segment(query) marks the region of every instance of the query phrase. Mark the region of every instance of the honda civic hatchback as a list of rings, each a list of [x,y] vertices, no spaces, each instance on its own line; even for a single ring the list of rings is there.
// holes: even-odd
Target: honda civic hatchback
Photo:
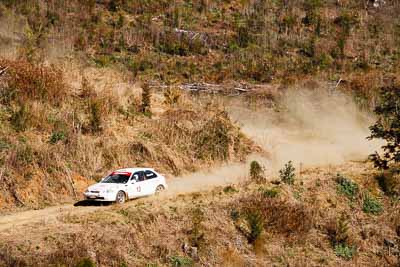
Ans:
[[[127,168],[114,171],[102,179],[100,182],[90,186],[88,188],[84,193],[85,198],[89,200],[114,202],[122,204],[127,200],[144,196],[152,195],[158,193],[163,190],[167,189],[166,180],[164,176],[158,173],[153,168]]]

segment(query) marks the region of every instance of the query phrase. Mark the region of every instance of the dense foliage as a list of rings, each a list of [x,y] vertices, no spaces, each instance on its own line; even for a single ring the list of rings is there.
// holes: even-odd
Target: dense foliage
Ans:
[[[383,169],[388,169],[392,165],[400,162],[400,88],[395,86],[382,88],[380,104],[375,108],[375,112],[379,117],[376,123],[370,127],[371,133],[370,139],[384,139],[386,143],[382,148],[383,152],[380,154],[376,152],[370,156],[370,157],[378,168]]]

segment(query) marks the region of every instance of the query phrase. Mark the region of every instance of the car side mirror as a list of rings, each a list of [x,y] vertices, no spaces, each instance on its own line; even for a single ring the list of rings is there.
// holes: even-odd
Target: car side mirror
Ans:
[[[131,181],[131,184],[135,184],[136,182],[135,178],[134,180]]]

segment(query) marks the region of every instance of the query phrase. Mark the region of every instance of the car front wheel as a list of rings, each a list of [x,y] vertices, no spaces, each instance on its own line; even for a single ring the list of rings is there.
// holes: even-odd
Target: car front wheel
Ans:
[[[123,191],[119,191],[116,196],[116,203],[121,204],[123,204],[126,200],[126,196],[124,192]]]

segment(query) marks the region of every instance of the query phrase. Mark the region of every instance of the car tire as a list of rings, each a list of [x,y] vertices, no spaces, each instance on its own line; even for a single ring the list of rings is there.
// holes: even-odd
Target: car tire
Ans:
[[[161,192],[165,189],[163,185],[159,185],[156,187],[155,194],[159,194]]]
[[[125,203],[126,199],[126,196],[124,192],[123,191],[119,191],[116,196],[116,200],[114,201],[118,204],[122,204]]]

